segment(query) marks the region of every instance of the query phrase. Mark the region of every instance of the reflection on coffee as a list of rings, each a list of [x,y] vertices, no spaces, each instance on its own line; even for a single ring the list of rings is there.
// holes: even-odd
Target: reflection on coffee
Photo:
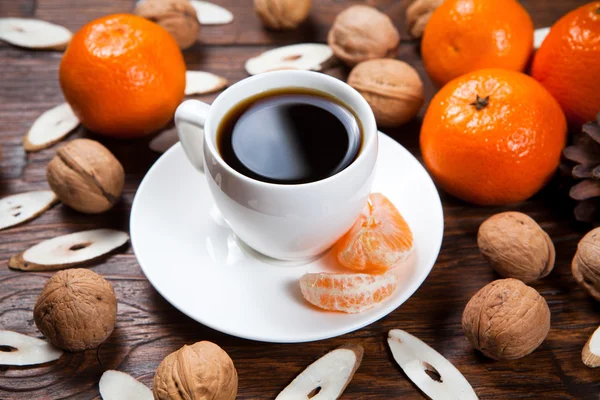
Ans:
[[[313,182],[327,178],[343,170],[354,161],[360,150],[362,139],[361,128],[355,114],[333,97],[319,91],[297,88],[287,88],[265,92],[247,99],[237,105],[224,117],[217,130],[217,145],[219,153],[227,164],[237,171],[251,178],[265,182],[281,184],[297,184]]]

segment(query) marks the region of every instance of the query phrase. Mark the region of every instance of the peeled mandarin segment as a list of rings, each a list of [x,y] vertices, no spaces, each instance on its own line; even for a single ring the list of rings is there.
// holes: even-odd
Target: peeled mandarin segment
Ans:
[[[362,213],[354,225],[337,243],[334,250],[338,260],[344,267],[357,271],[373,273],[382,273],[395,267],[409,256],[413,248],[413,235],[407,223],[392,203],[383,195],[379,193],[370,194],[369,200]]]
[[[358,313],[373,307],[387,298],[396,290],[400,278],[394,271],[390,271],[381,275],[357,274],[353,273],[349,274],[310,273],[303,276],[300,281],[301,292],[307,301],[320,308],[333,311],[340,311],[348,313]]]

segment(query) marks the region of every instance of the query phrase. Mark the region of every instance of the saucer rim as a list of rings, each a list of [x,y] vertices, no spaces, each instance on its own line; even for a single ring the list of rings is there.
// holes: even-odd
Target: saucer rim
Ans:
[[[405,289],[403,295],[393,302],[388,301],[378,306],[379,310],[371,317],[357,323],[331,330],[326,334],[310,336],[294,337],[288,336],[284,338],[276,336],[262,335],[252,335],[246,334],[242,331],[218,327],[217,324],[207,322],[176,304],[147,274],[137,245],[138,241],[133,229],[134,225],[133,221],[138,212],[139,207],[136,207],[144,187],[148,184],[148,176],[156,169],[160,168],[181,146],[180,142],[176,143],[157,159],[153,165],[149,168],[137,189],[132,203],[129,221],[130,241],[134,255],[142,272],[152,287],[173,307],[188,317],[206,327],[225,334],[243,339],[266,343],[279,343],[284,344],[313,342],[337,337],[360,330],[384,318],[402,306],[422,285],[431,272],[438,258],[443,240],[444,226],[444,213],[439,193],[431,177],[425,168],[414,155],[394,139],[385,133],[378,131],[379,137],[385,136],[398,146],[399,150],[404,152],[413,159],[428,179],[423,182],[424,187],[432,194],[441,219],[439,228],[436,233],[439,239],[430,253],[435,255],[411,285]]]

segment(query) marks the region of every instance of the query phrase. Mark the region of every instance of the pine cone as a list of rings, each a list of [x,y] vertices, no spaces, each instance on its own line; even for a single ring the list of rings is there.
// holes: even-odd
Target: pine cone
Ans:
[[[578,221],[591,222],[600,217],[600,112],[597,116],[597,121],[593,121],[583,124],[582,133],[577,135],[573,139],[573,144],[565,148],[562,155],[568,160],[572,162],[571,176],[576,180],[576,184],[571,187],[568,195],[577,202],[574,212],[575,216]]]

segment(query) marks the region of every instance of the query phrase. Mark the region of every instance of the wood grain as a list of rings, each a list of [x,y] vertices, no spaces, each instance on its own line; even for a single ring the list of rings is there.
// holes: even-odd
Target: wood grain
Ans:
[[[150,387],[155,370],[162,358],[184,344],[202,340],[215,341],[231,355],[239,374],[239,399],[273,399],[305,366],[324,353],[346,342],[364,345],[365,359],[342,398],[347,399],[422,399],[421,394],[394,363],[385,343],[387,330],[400,327],[417,336],[441,352],[460,369],[482,399],[528,398],[533,399],[600,399],[600,369],[588,369],[581,363],[580,350],[600,322],[600,305],[582,291],[571,276],[570,265],[578,241],[590,227],[572,222],[571,206],[555,182],[527,202],[510,207],[478,208],[442,194],[445,217],[444,241],[438,261],[425,283],[405,304],[384,319],[353,333],[338,338],[305,344],[265,344],[230,337],[196,323],[170,306],[147,282],[130,248],[91,268],[112,282],[119,300],[117,327],[111,338],[96,351],[66,355],[57,362],[37,367],[0,367],[0,399],[90,399],[98,397],[97,381],[104,370],[113,368],[128,372]],[[492,214],[509,209],[523,211],[538,221],[554,240],[557,252],[556,268],[549,277],[533,285],[547,300],[553,317],[550,335],[537,351],[519,361],[491,361],[472,350],[462,333],[460,323],[463,308],[474,292],[497,277],[479,254],[475,237],[480,223]],[[125,141],[99,139],[123,162],[127,176],[124,197],[114,209],[103,215],[86,216],[58,205],[34,221],[0,233],[0,328],[41,337],[33,322],[32,311],[35,301],[50,273],[24,273],[7,269],[9,257],[44,239],[81,229],[104,227],[128,230],[130,205],[142,177],[158,156],[147,148],[148,139]],[[58,146],[33,154],[24,154],[21,138],[38,114],[63,101],[57,78],[60,52],[29,52],[0,42],[0,140],[2,155],[0,162],[0,196],[46,187],[45,168]],[[250,1],[214,0],[232,10],[236,19],[228,26],[203,27],[200,42],[184,53],[189,68],[211,71],[234,82],[247,77],[242,64],[248,58],[275,45],[307,41],[323,42],[336,14],[353,1],[315,0],[310,21],[294,32],[276,33],[263,30],[253,13]],[[0,0],[0,15],[42,18],[76,30],[91,19],[110,13],[132,11],[134,0]],[[391,16],[404,36],[399,58],[415,66],[425,82],[427,100],[436,92],[426,75],[418,53],[418,43],[407,37],[403,13],[409,1],[374,0],[363,2],[374,5]],[[522,0],[538,28],[550,25],[568,11],[587,2],[574,0]],[[403,128],[386,132],[419,157],[418,142],[420,117]],[[348,73],[343,67],[336,66],[325,72],[343,79]],[[82,127],[69,138],[89,136]],[[209,103],[216,95],[200,97]]]

